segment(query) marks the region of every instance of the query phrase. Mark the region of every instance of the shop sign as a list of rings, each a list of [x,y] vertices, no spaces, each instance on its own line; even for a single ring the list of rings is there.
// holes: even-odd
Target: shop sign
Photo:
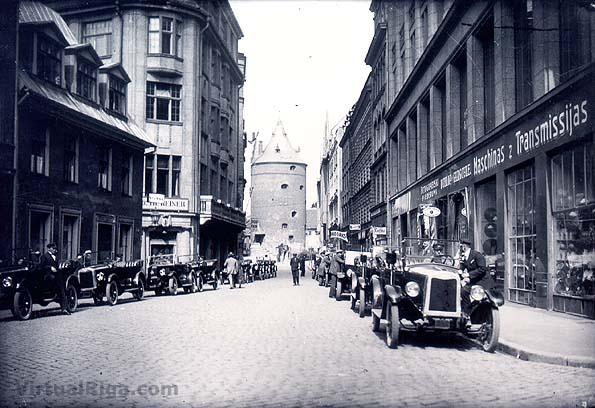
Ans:
[[[349,226],[349,230],[352,231],[360,231],[361,229],[361,224],[350,224]]]
[[[549,105],[549,109],[533,114],[530,120],[522,121],[514,128],[480,149],[469,155],[420,186],[415,195],[422,203],[427,202],[468,185],[474,180],[493,174],[503,169],[509,168],[531,157],[538,151],[549,149],[573,139],[584,135],[591,131],[590,120],[593,115],[592,106],[592,101],[589,95],[576,95],[571,99]],[[406,207],[403,202],[398,200],[402,197],[395,199],[395,209]]]
[[[330,238],[333,239],[338,239],[348,242],[347,233],[348,232],[344,232],[335,230],[331,230],[330,233]]]
[[[163,194],[153,193],[149,193],[148,196],[148,202],[153,203],[163,203],[165,199],[165,197]]]
[[[150,210],[179,211],[189,211],[189,199],[171,198],[166,198],[161,202],[152,202],[148,200],[143,201],[143,210]]]
[[[432,206],[425,206],[422,211],[424,216],[431,218],[433,218],[438,217],[441,213],[440,209],[436,207]]]
[[[386,235],[386,227],[381,227],[373,226],[372,229],[372,234],[376,236],[381,235]]]

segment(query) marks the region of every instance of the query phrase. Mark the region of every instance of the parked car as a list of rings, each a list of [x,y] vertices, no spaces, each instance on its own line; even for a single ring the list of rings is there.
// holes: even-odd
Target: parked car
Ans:
[[[149,289],[154,290],[156,295],[160,295],[166,292],[172,295],[176,295],[180,286],[187,293],[194,293],[199,291],[199,285],[197,273],[192,269],[190,262],[185,262],[186,260],[172,254],[162,255],[152,256],[149,261],[148,276]]]
[[[461,308],[461,280],[458,269],[454,268],[453,256],[449,254],[432,254],[430,250],[437,240],[405,238],[399,251],[400,260],[395,259],[398,254],[388,257],[389,269],[383,276],[373,275],[372,280],[373,289],[372,304],[373,330],[378,332],[381,322],[386,322],[386,343],[391,348],[397,348],[401,331],[454,333],[461,334],[476,342],[487,352],[493,352],[497,346],[500,327],[499,308],[504,302],[502,295],[497,291],[489,289],[490,285],[472,285],[470,296],[471,304],[467,313]],[[453,253],[459,243],[455,241],[440,240],[441,247]]]
[[[84,266],[77,270],[77,274],[80,284],[80,291],[81,297],[92,297],[96,305],[102,304],[104,296],[109,305],[113,306],[117,304],[119,296],[126,292],[130,292],[138,300],[143,300],[147,284],[147,280],[143,269],[144,263],[142,260],[128,261],[122,261],[118,260],[114,261],[107,260],[96,264],[85,260]]]
[[[217,259],[206,259],[206,260],[200,257],[198,259],[190,264],[192,270],[197,276],[198,291],[202,291],[206,283],[212,286],[213,290],[216,290],[221,278],[220,277],[220,272],[218,268],[218,263]]]
[[[354,271],[355,273],[351,275],[352,280],[351,285],[352,289],[350,294],[351,298],[351,309],[357,311],[360,317],[364,317],[367,309],[369,307],[372,296],[372,291],[371,278],[374,273],[385,266],[380,258],[376,259],[374,263],[368,258],[369,254],[361,254],[359,260],[358,264]]]
[[[14,317],[20,320],[28,320],[32,315],[34,303],[45,307],[52,302],[58,302],[58,294],[54,286],[48,284],[44,277],[47,271],[37,261],[39,254],[38,252],[29,257],[19,259],[16,263],[0,267],[0,307],[11,310]],[[71,313],[75,312],[78,306],[79,284],[75,271],[81,266],[75,259],[59,263],[59,269],[64,279],[66,299],[66,309]]]
[[[336,279],[331,278],[331,282],[335,282],[335,286],[331,286],[329,293],[329,297],[334,297],[338,301],[345,297],[350,297],[352,292],[353,282],[357,283],[357,270],[359,269],[360,259],[360,255],[369,256],[369,253],[361,251],[353,251],[349,250],[344,252],[344,258],[345,262],[344,264],[337,273]]]

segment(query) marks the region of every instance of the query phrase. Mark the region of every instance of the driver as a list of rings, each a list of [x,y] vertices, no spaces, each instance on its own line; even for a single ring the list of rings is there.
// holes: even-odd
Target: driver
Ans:
[[[49,243],[46,248],[47,248],[46,252],[42,256],[39,264],[43,273],[43,282],[50,287],[53,286],[58,296],[58,298],[61,308],[62,313],[68,315],[72,314],[66,309],[66,302],[65,285],[62,273],[59,269],[57,257],[57,247],[55,243]]]
[[[432,245],[433,253],[433,257],[431,258],[431,262],[434,263],[440,263],[444,264],[446,260],[446,256],[444,253],[444,246],[440,243],[436,243]]]
[[[462,289],[461,294],[463,310],[466,312],[470,303],[470,296],[471,286],[476,284],[483,279],[486,274],[486,264],[485,257],[479,252],[471,249],[471,242],[467,239],[462,239],[460,242],[460,271]]]

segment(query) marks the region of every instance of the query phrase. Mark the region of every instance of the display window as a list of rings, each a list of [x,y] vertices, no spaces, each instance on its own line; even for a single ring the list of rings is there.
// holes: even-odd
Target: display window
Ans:
[[[560,295],[595,298],[594,274],[595,270],[595,166],[593,156],[594,142],[588,142],[566,150],[551,158],[552,187],[552,206],[554,222],[554,238],[555,280],[554,293]]]

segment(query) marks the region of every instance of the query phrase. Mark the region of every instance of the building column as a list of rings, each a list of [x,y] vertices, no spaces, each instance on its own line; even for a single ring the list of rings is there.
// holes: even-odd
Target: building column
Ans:
[[[535,218],[536,237],[535,246],[535,254],[542,262],[543,266],[543,270],[538,270],[541,265],[537,262],[534,263],[537,267],[535,270],[535,283],[536,289],[535,298],[535,306],[544,309],[552,308],[554,305],[548,305],[548,244],[552,229],[548,221],[549,216],[548,207],[547,180],[548,170],[548,156],[544,153],[540,153],[535,158],[535,174],[545,176],[537,176],[535,180],[535,206],[534,210]]]
[[[446,155],[445,160],[451,157],[460,150],[460,135],[461,131],[460,114],[460,78],[457,69],[451,64],[449,64],[446,69],[446,137],[443,139],[446,144]]]
[[[512,4],[504,0],[500,0],[494,6],[494,42],[499,45],[494,47],[495,77],[495,126],[499,125],[505,121],[515,113],[515,67],[514,44],[514,31],[505,27],[512,27],[514,24],[514,18]]]
[[[417,143],[416,120],[413,120],[409,115],[406,119],[406,127],[407,149],[407,179],[406,186],[413,182],[417,179]]]
[[[445,96],[441,90],[435,86],[431,86],[430,91],[430,111],[429,115],[430,125],[430,133],[429,137],[430,141],[430,159],[429,168],[430,170],[439,165],[442,161],[443,138],[447,135],[443,135],[443,123],[442,100]]]
[[[417,141],[417,173],[420,177],[427,173],[429,164],[427,159],[428,157],[428,151],[431,147],[430,135],[428,133],[428,128],[426,125],[428,122],[429,108],[418,102],[417,107],[417,129],[418,134]]]
[[[467,111],[465,117],[467,128],[467,145],[471,144],[478,139],[484,134],[484,116],[485,112],[484,89],[484,68],[483,47],[480,40],[474,35],[470,35],[466,42],[467,74]]]

